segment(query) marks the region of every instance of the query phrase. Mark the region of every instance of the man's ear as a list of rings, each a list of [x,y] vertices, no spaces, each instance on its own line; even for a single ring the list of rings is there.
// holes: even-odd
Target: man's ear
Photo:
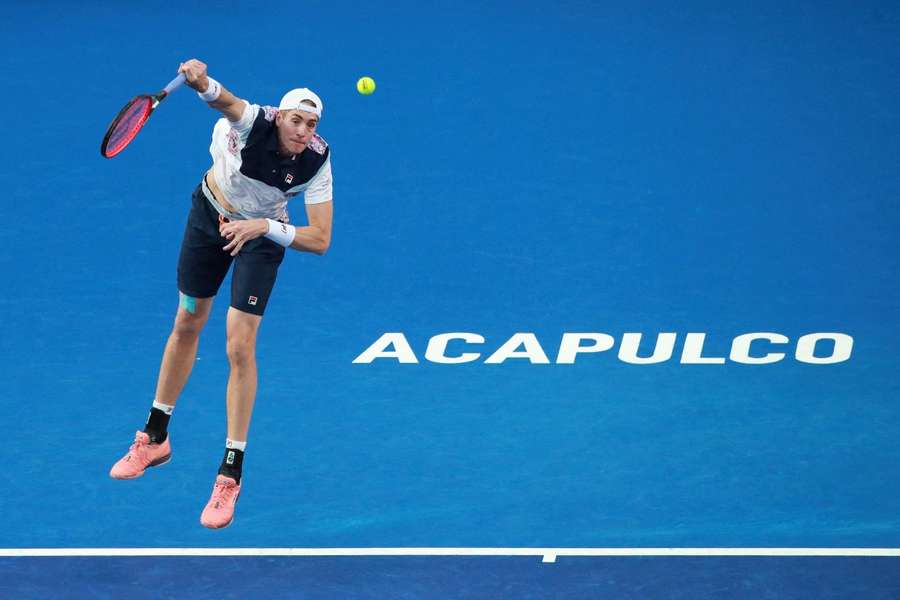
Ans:
[[[278,110],[276,114],[275,121],[276,126],[280,126],[282,123],[283,119],[283,115],[282,111]]]

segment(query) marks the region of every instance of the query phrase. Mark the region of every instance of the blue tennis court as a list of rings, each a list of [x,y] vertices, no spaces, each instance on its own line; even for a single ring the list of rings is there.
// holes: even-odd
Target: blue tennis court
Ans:
[[[241,3],[12,3],[5,6],[0,67],[6,83],[1,171],[6,192],[0,376],[5,382],[0,547],[0,597],[521,598],[900,598],[900,387],[897,382],[900,196],[900,7],[890,2],[764,2],[744,7],[707,3],[490,2],[357,4],[337,1],[288,6]],[[330,143],[335,183],[333,240],[326,256],[289,252],[263,321],[257,350],[260,378],[235,523],[211,532],[197,522],[221,456],[225,427],[227,293],[216,299],[193,372],[170,423],[174,460],[133,482],[107,476],[150,410],[161,354],[178,305],[175,267],[192,193],[210,164],[210,134],[218,115],[184,87],[167,99],[131,146],[110,161],[98,154],[103,131],[128,97],[160,89],[191,56],[234,93],[257,104],[275,104],[287,89],[308,85],[325,101],[319,132]],[[354,83],[365,74],[378,82],[374,95],[358,95]],[[300,198],[291,217],[304,220]]]

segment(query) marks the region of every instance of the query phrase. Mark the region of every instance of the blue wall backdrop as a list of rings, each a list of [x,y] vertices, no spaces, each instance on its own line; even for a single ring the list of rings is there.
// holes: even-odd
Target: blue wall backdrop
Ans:
[[[891,2],[764,2],[741,8],[703,1],[616,3],[565,1],[552,6],[538,2],[308,2],[298,5],[223,3],[8,3],[0,29],[3,135],[0,157],[6,224],[0,231],[3,451],[0,547],[723,546],[900,547],[897,373],[900,157],[900,9]],[[97,152],[107,122],[132,94],[159,90],[191,56],[207,61],[211,74],[242,98],[273,105],[291,87],[309,86],[326,102],[320,132],[332,146],[336,218],[331,250],[323,257],[293,253],[286,258],[259,339],[260,388],[245,463],[244,489],[234,526],[212,533],[197,524],[224,444],[225,295],[217,300],[190,380],[172,420],[173,462],[135,482],[112,481],[106,473],[143,422],[152,399],[161,352],[177,306],[175,263],[192,190],[210,164],[209,137],[217,116],[186,87],[164,102],[134,144],[112,161]],[[657,365],[626,365],[611,352],[580,355],[574,365],[534,364],[521,358],[490,366],[482,361],[516,332],[534,332],[553,363],[563,332],[645,333],[644,353],[660,331],[680,334],[675,358]],[[769,331],[790,337],[786,360],[769,365],[686,365],[677,361],[686,332],[705,332],[707,355],[726,356],[735,335]],[[841,332],[854,337],[852,357],[837,365],[810,365],[792,358],[797,338],[813,332]],[[484,346],[451,345],[450,352],[480,351],[483,359],[462,365],[432,364],[423,357],[431,335],[469,331],[485,336]],[[420,362],[351,362],[385,332],[404,332]],[[379,89],[367,98],[354,90],[359,76],[372,75]],[[299,199],[291,216],[304,221]]]

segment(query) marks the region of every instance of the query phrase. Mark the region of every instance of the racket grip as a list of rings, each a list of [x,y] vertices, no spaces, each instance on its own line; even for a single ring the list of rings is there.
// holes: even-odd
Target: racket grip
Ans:
[[[163,91],[167,95],[179,87],[184,83],[185,79],[185,73],[181,73],[166,85]]]

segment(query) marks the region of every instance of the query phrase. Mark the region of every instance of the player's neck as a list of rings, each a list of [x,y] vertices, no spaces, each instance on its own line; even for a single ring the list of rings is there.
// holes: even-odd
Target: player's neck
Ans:
[[[278,151],[278,155],[283,158],[294,157],[295,153],[288,151],[279,141]]]

